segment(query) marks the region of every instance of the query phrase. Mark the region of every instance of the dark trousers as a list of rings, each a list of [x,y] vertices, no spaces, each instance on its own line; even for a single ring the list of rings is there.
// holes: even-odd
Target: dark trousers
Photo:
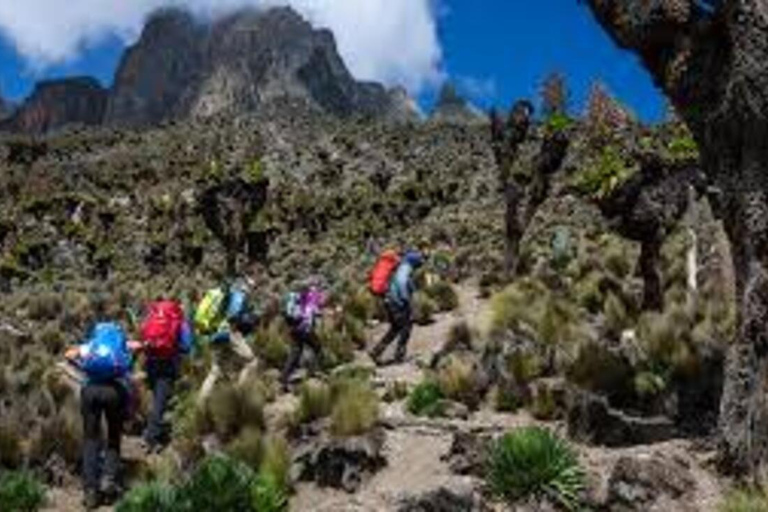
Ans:
[[[396,361],[403,361],[406,355],[407,346],[413,328],[412,313],[410,305],[397,305],[387,301],[386,308],[390,325],[390,329],[375,347],[371,354],[377,361],[381,356],[392,343],[397,339],[397,345],[395,357]]]
[[[178,373],[178,365],[176,360],[151,359],[147,360],[145,368],[147,376],[147,380],[153,399],[144,436],[145,442],[152,447],[164,444],[167,439],[167,433],[163,420],[165,412],[172,397],[174,386]]]
[[[87,384],[81,391],[81,409],[84,426],[83,469],[84,490],[97,493],[100,488],[101,467],[100,460],[100,449],[102,445],[101,432],[102,419],[106,417],[107,429],[107,436],[104,454],[104,464],[103,471],[105,478],[114,483],[118,482],[120,466],[120,452],[127,401],[127,391],[118,383],[108,383],[104,384]]]
[[[292,373],[299,367],[305,346],[308,346],[313,352],[313,354],[316,359],[320,357],[321,351],[319,344],[313,332],[305,332],[299,329],[292,329],[291,335],[293,342],[291,350],[283,371],[281,380],[283,384],[287,384]]]

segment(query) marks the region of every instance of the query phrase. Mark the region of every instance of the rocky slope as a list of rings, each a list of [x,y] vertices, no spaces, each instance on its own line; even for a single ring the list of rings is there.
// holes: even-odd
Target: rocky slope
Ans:
[[[38,83],[33,93],[12,116],[0,125],[0,129],[31,133],[42,133],[58,129],[66,125],[76,124],[85,125],[99,125],[103,120],[107,102],[108,92],[95,79],[88,77],[76,77]]]

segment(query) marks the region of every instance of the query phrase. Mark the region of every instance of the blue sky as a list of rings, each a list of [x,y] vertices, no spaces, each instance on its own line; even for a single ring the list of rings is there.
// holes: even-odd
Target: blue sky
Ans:
[[[662,118],[665,110],[664,101],[635,57],[616,48],[592,18],[587,8],[576,0],[541,0],[534,2],[523,0],[442,0],[437,18],[439,40],[443,57],[443,71],[480,106],[507,105],[517,98],[536,96],[540,83],[549,72],[558,71],[565,75],[572,90],[572,110],[577,113],[581,111],[591,83],[596,79],[605,83],[611,91],[643,119],[653,121]],[[5,97],[18,100],[28,94],[38,79],[78,74],[94,75],[106,84],[110,83],[125,43],[116,36],[98,37],[98,44],[90,44],[66,62],[43,67],[21,56],[15,51],[12,37],[0,38],[0,90]],[[427,109],[434,96],[434,91],[428,88],[419,93],[419,100]]]

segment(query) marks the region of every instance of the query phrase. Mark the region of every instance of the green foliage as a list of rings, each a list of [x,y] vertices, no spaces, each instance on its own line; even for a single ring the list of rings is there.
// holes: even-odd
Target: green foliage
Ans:
[[[34,512],[40,509],[44,503],[46,498],[46,491],[42,484],[37,480],[33,474],[25,471],[10,471],[0,474],[0,504],[4,510],[19,512]]]
[[[421,325],[427,325],[433,322],[434,316],[439,311],[438,304],[424,292],[418,291],[413,295],[413,319],[416,324]]]
[[[218,435],[223,439],[230,439],[237,435],[242,429],[248,426],[260,428],[264,425],[263,410],[266,398],[257,389],[249,386],[240,387],[224,382],[218,385],[212,394],[211,399],[206,402],[207,415]]]
[[[227,447],[227,453],[232,457],[237,460],[245,463],[252,468],[257,469],[262,460],[263,450],[263,437],[260,429],[256,427],[245,427],[238,435]]]
[[[442,396],[455,401],[463,403],[472,408],[476,407],[480,400],[480,393],[477,384],[474,366],[468,361],[455,355],[451,355],[447,360],[443,362],[437,372],[437,380]]]
[[[556,112],[551,115],[546,119],[544,127],[547,132],[552,134],[565,131],[572,127],[576,122],[569,116],[567,114]]]
[[[309,422],[329,416],[332,410],[333,402],[330,386],[321,381],[315,380],[308,380],[302,384],[299,394],[300,403],[299,410],[300,421],[304,423]]]
[[[254,512],[283,512],[288,510],[288,498],[285,488],[273,477],[268,474],[260,473],[254,482],[251,489],[252,495],[252,508]]]
[[[442,280],[438,280],[426,288],[425,292],[428,297],[434,301],[438,311],[443,312],[449,312],[455,310],[459,305],[459,299],[455,289],[450,283]]]
[[[263,457],[259,469],[259,476],[267,478],[271,484],[284,491],[288,489],[290,477],[291,459],[291,452],[290,447],[285,438],[276,436],[269,436],[264,441]]]
[[[360,379],[346,379],[335,384],[334,394],[336,395],[331,413],[331,431],[335,436],[346,437],[361,435],[371,430],[379,420],[379,398],[368,380]]]
[[[444,415],[444,398],[440,385],[433,380],[427,379],[417,385],[410,394],[407,405],[408,410],[413,414],[419,416],[436,417]]]
[[[675,159],[680,160],[699,159],[699,150],[698,145],[691,135],[692,134],[686,132],[678,135],[669,141],[667,148],[670,154]]]
[[[630,319],[628,315],[627,310],[623,302],[616,294],[609,292],[606,298],[604,306],[605,316],[605,325],[606,331],[615,337],[618,337],[624,329],[628,327]]]
[[[154,482],[144,484],[140,484],[130,489],[115,507],[115,512],[177,512],[180,508],[177,491],[174,487],[166,484]]]
[[[10,422],[4,420],[0,422],[0,467],[15,468],[21,464],[23,455],[21,442],[22,438],[16,426]]]
[[[639,397],[644,398],[657,396],[661,394],[666,390],[667,384],[664,377],[656,373],[648,371],[642,371],[637,374],[634,379],[634,383],[635,391]]]
[[[206,459],[197,467],[188,480],[179,490],[181,504],[180,509],[194,511],[210,510],[231,511],[251,511],[252,495],[251,489],[255,476],[254,472],[245,464],[224,456],[211,456]]]
[[[732,490],[726,495],[717,508],[718,512],[765,512],[768,508],[768,494],[765,489],[759,487],[755,488],[746,487],[748,488],[737,488]]]
[[[619,148],[614,145],[606,145],[595,161],[576,175],[574,184],[577,190],[583,194],[596,199],[607,197],[615,188],[631,176],[636,171],[626,161]]]
[[[492,446],[490,454],[486,477],[492,491],[495,495],[505,499],[509,504],[528,499],[548,499],[568,510],[576,510],[580,502],[580,494],[585,486],[585,474],[579,463],[576,453],[567,443],[548,430],[537,427],[529,427],[516,430],[505,435]]]

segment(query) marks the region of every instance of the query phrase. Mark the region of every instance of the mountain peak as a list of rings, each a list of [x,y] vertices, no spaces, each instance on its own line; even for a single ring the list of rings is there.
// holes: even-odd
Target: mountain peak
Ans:
[[[470,124],[484,122],[487,120],[485,115],[467,101],[458,91],[454,84],[448,82],[443,85],[439,94],[437,103],[430,119],[436,122],[440,122],[454,124]]]

